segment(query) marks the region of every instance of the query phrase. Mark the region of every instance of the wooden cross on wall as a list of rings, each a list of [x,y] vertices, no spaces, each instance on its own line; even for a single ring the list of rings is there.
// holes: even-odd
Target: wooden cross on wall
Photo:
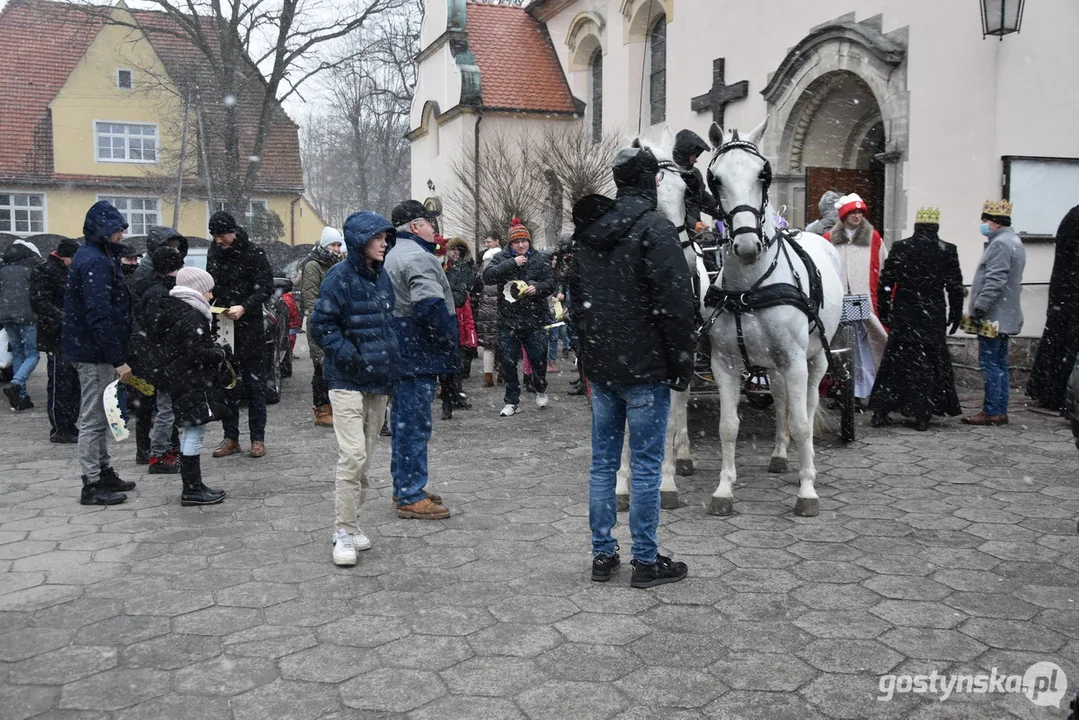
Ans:
[[[744,80],[730,85],[725,85],[725,58],[717,58],[713,64],[713,83],[709,93],[692,98],[691,103],[691,109],[695,112],[712,111],[713,119],[722,129],[724,125],[725,106],[733,102],[748,98],[748,81]]]

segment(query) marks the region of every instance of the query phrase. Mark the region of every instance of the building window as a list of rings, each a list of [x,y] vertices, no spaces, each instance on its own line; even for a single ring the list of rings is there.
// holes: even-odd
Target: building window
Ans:
[[[655,124],[665,121],[666,97],[666,19],[661,17],[652,28],[649,37],[649,55],[650,61],[649,88],[650,124]]]
[[[121,89],[133,89],[133,72],[129,69],[117,69],[117,87]]]
[[[99,200],[107,201],[119,210],[129,225],[127,235],[145,235],[150,226],[160,224],[160,202],[159,198],[143,197],[119,197],[99,196]]]
[[[45,210],[44,206],[45,198],[44,194],[5,193],[0,195],[0,231],[19,234],[32,234],[45,232]]]
[[[603,62],[602,49],[598,48],[594,54],[591,66],[591,116],[592,138],[593,143],[599,143],[602,137],[603,101]]]
[[[248,209],[244,217],[249,221],[257,214],[265,214],[269,212],[268,200],[262,199],[249,200]],[[213,204],[213,212],[226,211],[226,206],[225,201],[215,201]]]
[[[142,124],[128,124],[105,122],[96,122],[95,127],[97,154],[97,160],[104,162],[157,163],[158,130],[156,125]]]

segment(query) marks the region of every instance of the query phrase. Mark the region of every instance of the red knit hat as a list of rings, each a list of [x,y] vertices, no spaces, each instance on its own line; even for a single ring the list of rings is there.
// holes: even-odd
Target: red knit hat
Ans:
[[[507,240],[508,243],[522,239],[531,241],[530,231],[522,224],[519,218],[514,217],[511,221],[508,233]]]
[[[835,204],[841,221],[850,213],[856,211],[867,212],[867,205],[857,193],[851,193],[840,198]]]
[[[446,248],[447,242],[445,238],[439,234],[435,233],[434,240],[436,247],[434,254],[438,257],[443,257],[446,253]]]

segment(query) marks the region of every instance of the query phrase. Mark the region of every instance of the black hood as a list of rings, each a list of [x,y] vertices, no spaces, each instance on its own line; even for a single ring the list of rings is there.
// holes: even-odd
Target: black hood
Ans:
[[[13,264],[31,259],[36,261],[41,259],[40,255],[33,250],[27,243],[18,241],[13,243],[3,252],[2,261],[6,264]]]
[[[694,154],[701,156],[710,151],[710,147],[701,137],[691,130],[683,129],[677,134],[672,156],[673,160],[679,165],[686,169],[690,169],[691,164],[689,161],[690,156]]]
[[[573,218],[577,229],[574,235],[574,242],[579,245],[601,251],[611,250],[625,236],[633,225],[646,213],[655,209],[655,202],[638,194],[629,193],[615,200],[599,195],[586,196],[573,207]]]
[[[150,257],[155,250],[171,240],[176,239],[178,243],[177,249],[180,253],[182,257],[186,257],[188,250],[188,242],[185,236],[181,234],[172,228],[164,226],[152,226],[147,230],[146,237],[146,247],[147,253]]]

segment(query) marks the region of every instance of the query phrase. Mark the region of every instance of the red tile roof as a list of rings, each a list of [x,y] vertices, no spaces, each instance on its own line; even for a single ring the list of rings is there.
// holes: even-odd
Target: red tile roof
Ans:
[[[84,7],[74,11],[70,5],[42,0],[11,0],[0,14],[0,67],[0,179],[8,183],[50,180],[58,183],[72,179],[54,174],[51,118],[48,107],[105,22]],[[169,33],[172,23],[163,12],[133,11],[133,16],[146,34],[173,81],[181,84],[185,78],[197,77],[206,105],[204,124],[210,154],[219,158],[223,153],[224,109],[220,102],[221,94],[198,49]],[[275,105],[256,191],[299,191],[303,185],[297,128],[280,107]],[[257,70],[248,62],[247,82],[239,98],[241,146],[241,160],[251,154],[265,85]],[[207,32],[206,37],[216,46],[217,32]],[[203,18],[203,23],[212,23],[211,18]],[[104,13],[110,8],[98,7]]]
[[[579,112],[546,28],[520,7],[467,3],[466,10],[469,49],[475,54],[481,75],[481,90],[483,107],[538,112],[561,113]]]

